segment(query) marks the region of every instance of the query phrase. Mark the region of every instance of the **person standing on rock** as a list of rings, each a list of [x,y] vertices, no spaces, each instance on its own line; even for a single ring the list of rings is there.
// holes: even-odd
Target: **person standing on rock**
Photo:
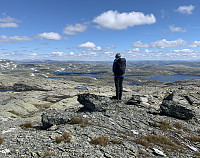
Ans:
[[[115,59],[113,63],[113,69],[114,77],[116,92],[116,97],[114,97],[118,100],[121,100],[122,99],[123,83],[124,77],[126,66],[126,60],[125,58],[121,58],[121,54],[119,53],[117,53],[115,57]]]

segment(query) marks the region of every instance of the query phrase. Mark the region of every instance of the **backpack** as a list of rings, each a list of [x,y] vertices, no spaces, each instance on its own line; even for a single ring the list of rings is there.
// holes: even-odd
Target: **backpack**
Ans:
[[[116,60],[115,70],[114,74],[118,76],[121,76],[125,74],[126,64],[126,59],[124,58],[118,58],[120,59]]]

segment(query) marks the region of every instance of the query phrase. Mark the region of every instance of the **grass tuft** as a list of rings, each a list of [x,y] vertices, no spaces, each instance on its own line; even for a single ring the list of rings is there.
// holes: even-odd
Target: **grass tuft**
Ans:
[[[105,146],[109,144],[109,138],[106,136],[101,136],[97,137],[91,138],[91,143],[97,145]]]
[[[2,144],[4,140],[4,138],[0,136],[0,144]]]
[[[71,117],[70,124],[80,124],[81,127],[85,127],[91,124],[91,123],[86,120],[83,119],[79,117],[73,117],[72,119]]]
[[[200,142],[200,136],[191,136],[189,137],[185,137],[183,138],[187,139],[192,142]]]
[[[22,127],[27,128],[33,128],[33,123],[31,122],[27,122],[25,123],[20,125],[20,127],[21,127],[24,128]]]
[[[62,142],[62,141],[69,142],[71,141],[70,134],[67,130],[66,132],[64,132],[63,131],[62,136],[56,136],[55,139],[56,143],[58,144]]]
[[[62,133],[63,140],[67,142],[70,142],[71,138],[70,139],[70,134],[67,130],[66,132]]]
[[[78,117],[73,117],[70,121],[71,124],[82,124],[84,121],[82,118]]]
[[[182,128],[182,124],[181,124],[178,122],[177,121],[174,125],[175,128],[180,129]]]
[[[178,150],[182,148],[176,144],[169,139],[168,137],[164,136],[159,136],[151,134],[149,135],[140,137],[136,139],[135,138],[135,143],[140,144],[146,147],[153,147],[154,145],[158,145],[162,147],[163,149]]]
[[[162,131],[166,131],[171,128],[171,126],[168,122],[164,121],[162,121],[159,123],[158,123],[155,121],[154,120],[152,125],[155,127],[159,127]]]
[[[123,143],[122,140],[114,139],[110,140],[111,143],[116,144],[122,144]]]
[[[56,136],[55,139],[56,143],[58,144],[62,142],[63,141],[63,137],[59,136]]]

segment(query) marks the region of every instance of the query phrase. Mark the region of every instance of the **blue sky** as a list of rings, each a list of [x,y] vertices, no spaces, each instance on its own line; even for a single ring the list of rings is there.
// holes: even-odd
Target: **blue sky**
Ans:
[[[119,52],[128,60],[200,60],[200,22],[199,18],[200,12],[200,4],[198,0],[131,0],[0,0],[0,58],[5,59],[18,60],[31,59],[36,60],[40,59],[57,60],[113,60],[115,54]]]

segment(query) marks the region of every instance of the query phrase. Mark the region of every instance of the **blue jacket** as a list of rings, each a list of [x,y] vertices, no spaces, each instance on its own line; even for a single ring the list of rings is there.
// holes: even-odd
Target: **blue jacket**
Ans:
[[[126,59],[124,58],[116,58],[113,63],[113,68],[112,69],[115,77],[124,77],[124,75],[126,67]]]

